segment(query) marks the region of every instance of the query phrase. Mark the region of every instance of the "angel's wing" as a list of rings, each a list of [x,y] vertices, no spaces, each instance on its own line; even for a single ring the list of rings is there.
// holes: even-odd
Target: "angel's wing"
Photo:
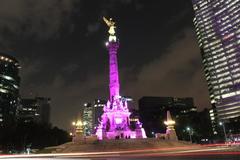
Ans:
[[[110,27],[111,26],[111,22],[104,17],[103,18],[104,22]]]

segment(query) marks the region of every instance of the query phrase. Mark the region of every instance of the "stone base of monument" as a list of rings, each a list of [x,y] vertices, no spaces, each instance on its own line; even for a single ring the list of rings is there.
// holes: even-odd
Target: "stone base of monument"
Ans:
[[[178,141],[178,136],[177,138],[176,132],[169,132],[168,134],[164,133],[157,133],[155,134],[155,138],[159,139],[168,140],[174,141]]]
[[[176,134],[175,130],[171,131],[168,131],[167,136],[166,134],[167,138],[167,139],[175,141],[178,141],[178,138]]]
[[[146,134],[144,129],[142,128],[137,128],[139,129],[135,129],[135,138],[138,138],[136,139],[141,138],[146,138]]]
[[[76,135],[78,136],[74,136],[72,140],[72,142],[84,142],[85,138],[83,135]]]
[[[128,131],[120,131],[106,132],[106,137],[103,138],[105,139],[129,139],[131,136],[131,131],[130,130]]]
[[[84,144],[89,143],[93,143],[97,141],[98,141],[98,140],[96,135],[92,135],[90,136],[77,136],[73,137],[72,142],[75,143],[79,143],[77,144],[83,143]]]
[[[147,138],[145,139],[126,139],[112,140],[90,141],[86,140],[85,143],[79,142],[71,142],[58,146],[57,146],[55,151],[52,152],[56,153],[60,153],[81,152],[98,152],[115,151],[136,150],[147,149],[152,148],[150,149],[157,148],[169,148],[174,147],[193,146],[197,146],[199,145],[194,145],[184,141],[163,140],[154,138]]]

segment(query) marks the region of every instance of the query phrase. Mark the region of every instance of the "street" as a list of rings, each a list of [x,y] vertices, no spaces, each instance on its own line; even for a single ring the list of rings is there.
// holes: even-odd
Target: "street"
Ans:
[[[153,160],[157,159],[166,160],[181,160],[185,159],[190,160],[227,160],[240,160],[240,146],[212,146],[210,147],[202,146],[198,148],[197,147],[191,149],[187,148],[180,147],[172,148],[173,149],[168,148],[164,150],[162,149],[154,149],[138,150],[126,151],[104,152],[96,152],[74,153],[68,153],[46,154],[42,154],[20,155],[0,155],[0,159],[16,159],[20,160],[33,159],[39,159],[43,160],[50,159],[68,159],[66,160],[75,159],[89,159],[113,160],[130,159],[134,160],[136,159],[140,160],[149,159]]]

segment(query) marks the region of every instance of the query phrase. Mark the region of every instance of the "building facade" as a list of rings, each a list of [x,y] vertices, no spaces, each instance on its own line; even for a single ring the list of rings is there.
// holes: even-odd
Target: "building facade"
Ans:
[[[180,127],[180,125],[190,125],[191,123],[191,117],[189,116],[195,116],[191,114],[197,112],[196,108],[194,105],[193,98],[184,98],[162,97],[142,97],[139,101],[139,112],[140,120],[142,123],[148,137],[154,137],[155,133],[161,133],[165,132],[166,128],[166,127],[163,122],[166,120],[166,115],[167,111],[170,111],[172,116],[176,121],[178,127]]]
[[[212,107],[209,111],[209,113],[211,121],[213,133],[214,135],[218,134],[218,127],[219,129],[218,125],[218,121],[216,107]]]
[[[194,23],[196,30],[197,37],[202,56],[202,60],[204,67],[205,74],[208,85],[209,92],[212,105],[216,106],[217,114],[219,121],[227,121],[233,118],[236,118],[240,116],[240,47],[239,49],[240,41],[240,0],[192,0],[193,8],[195,12]]]
[[[99,124],[102,119],[101,120],[101,116],[103,113],[103,108],[105,104],[106,106],[107,101],[105,100],[100,99],[96,99],[94,102],[93,109],[93,131],[94,133]]]
[[[83,134],[86,136],[90,136],[93,132],[94,127],[93,120],[93,109],[94,109],[91,103],[84,103],[83,116]]]
[[[5,54],[0,53],[0,124],[1,126],[5,125],[9,125],[15,121],[17,112],[17,108],[20,102],[19,95],[20,80],[19,73],[20,66],[18,61],[13,57]]]
[[[31,122],[49,124],[50,122],[50,102],[51,102],[50,98],[40,97],[35,97],[37,98],[29,99],[21,99],[21,103],[19,109],[18,120],[25,123],[29,123]]]
[[[139,121],[140,121],[139,117],[139,113],[138,110],[133,109],[129,111],[131,111],[130,120],[129,118],[130,123],[130,127],[132,131],[133,130],[136,129]]]

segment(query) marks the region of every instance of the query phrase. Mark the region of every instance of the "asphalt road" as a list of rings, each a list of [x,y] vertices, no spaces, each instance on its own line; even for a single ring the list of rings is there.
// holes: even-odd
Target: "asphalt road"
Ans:
[[[160,156],[146,156],[142,157],[136,156],[122,156],[114,157],[116,156],[110,157],[106,156],[106,157],[93,158],[81,157],[64,157],[52,157],[52,156],[41,158],[42,157],[26,158],[27,157],[21,158],[5,158],[3,159],[12,160],[47,160],[51,159],[62,160],[240,160],[240,155],[200,155],[196,156],[192,155],[184,156],[169,156],[165,157],[158,155]]]
[[[238,160],[240,159],[239,155],[237,156],[232,156],[226,155],[228,156],[208,156],[192,157],[185,157],[187,156],[181,157],[155,157],[139,158],[126,158],[124,159],[131,160]],[[105,159],[108,160],[122,160],[122,158],[108,158],[110,159]]]
[[[45,160],[53,159],[70,160],[74,160],[78,159],[83,160],[125,160],[125,159],[130,160],[183,160],[240,160],[240,146],[229,147],[227,146],[217,146],[213,147],[203,147],[188,149],[190,148],[181,148],[162,150],[164,149],[154,149],[138,150],[126,151],[104,152],[99,152],[77,153],[71,153],[49,154],[44,154],[22,155],[0,155],[0,159],[16,160],[26,160],[30,159]]]
[[[131,160],[240,160],[240,158],[238,154],[237,156],[231,155],[218,156],[214,155],[216,156],[197,156],[199,157],[193,156],[182,156],[170,157],[172,156],[168,157],[160,157],[162,156],[156,157],[152,157],[136,158],[126,158],[128,157],[124,158],[106,158],[106,160],[124,160],[122,159]]]

